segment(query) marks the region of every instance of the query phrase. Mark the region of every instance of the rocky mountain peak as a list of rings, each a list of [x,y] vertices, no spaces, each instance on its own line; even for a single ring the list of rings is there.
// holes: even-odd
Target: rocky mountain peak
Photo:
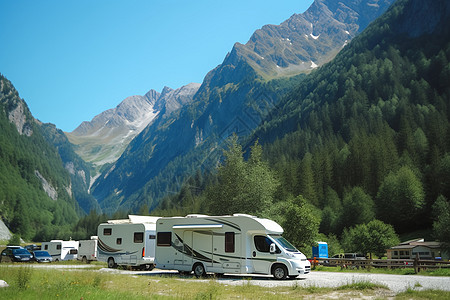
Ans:
[[[279,25],[266,25],[256,31],[245,45],[236,43],[233,49],[224,61],[225,65],[237,65],[237,61],[244,60],[261,75],[273,77],[291,75],[311,70],[332,59],[339,51],[344,46],[371,21],[383,13],[394,0],[343,0],[339,1],[331,0],[316,0],[305,13],[292,15],[289,19]]]
[[[94,117],[90,122],[84,122],[72,132],[66,134],[72,144],[78,145],[77,154],[81,156],[85,161],[93,163],[99,167],[106,163],[113,162],[118,159],[131,140],[143,130],[159,114],[168,114],[173,111],[190,102],[201,84],[192,83],[175,90],[169,87],[164,87],[161,93],[152,89],[143,96],[137,95],[128,97],[119,104],[115,108],[107,110]]]

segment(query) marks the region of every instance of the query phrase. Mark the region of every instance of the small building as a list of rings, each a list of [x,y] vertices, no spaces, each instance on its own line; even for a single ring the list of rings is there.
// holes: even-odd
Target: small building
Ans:
[[[440,242],[435,241],[431,241],[425,242],[423,238],[420,238],[404,242],[387,250],[387,259],[414,259],[418,255],[419,259],[428,260],[441,259],[448,260],[449,258],[449,254],[442,250]]]

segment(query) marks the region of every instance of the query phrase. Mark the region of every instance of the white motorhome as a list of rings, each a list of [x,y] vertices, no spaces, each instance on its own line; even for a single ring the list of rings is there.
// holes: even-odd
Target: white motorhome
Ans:
[[[281,226],[272,220],[241,214],[235,214],[231,216],[218,216],[190,215],[183,217],[162,218],[158,219],[156,227],[157,237],[155,263],[157,268],[177,270],[183,273],[190,273],[192,270],[197,277],[203,276],[208,272],[220,274],[226,273],[237,274],[271,274],[277,279],[293,278],[310,272],[310,263],[303,254],[282,237],[283,230]]]
[[[129,219],[117,220],[110,220],[98,226],[98,260],[107,262],[109,268],[114,268],[120,265],[125,266],[138,267],[142,269],[152,269],[154,265],[156,230],[156,223],[157,217],[129,215]]]
[[[91,240],[80,240],[79,242],[77,259],[83,261],[83,263],[88,263],[92,261],[96,261],[97,259],[97,251],[98,237],[96,236],[91,236]]]
[[[79,242],[70,240],[71,241],[56,240],[52,240],[49,242],[43,242],[41,246],[41,250],[47,251],[52,257],[53,261],[73,260],[77,259],[78,248]]]

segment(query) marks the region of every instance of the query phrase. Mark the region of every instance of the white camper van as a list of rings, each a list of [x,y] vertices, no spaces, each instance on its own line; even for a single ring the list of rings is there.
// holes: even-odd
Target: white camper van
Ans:
[[[91,240],[80,240],[79,242],[77,259],[83,261],[83,263],[88,263],[92,261],[96,261],[97,259],[97,251],[98,237],[96,236],[91,236]]]
[[[156,267],[162,269],[173,269],[185,273],[193,272],[197,277],[203,276],[208,272],[221,274],[225,273],[244,274],[271,274],[277,279],[294,278],[302,274],[308,274],[310,270],[310,263],[304,255],[281,236],[283,232],[282,226],[271,220],[242,214],[235,214],[231,216],[217,216],[189,215],[185,217],[159,218],[156,225],[157,239],[155,258]]]
[[[75,241],[52,240],[49,242],[43,242],[41,246],[41,250],[47,251],[52,257],[53,261],[73,260],[77,259],[78,248],[79,242]]]
[[[129,219],[117,220],[110,220],[106,223],[103,223],[98,226],[98,260],[107,262],[109,268],[114,268],[120,265],[125,266],[138,267],[142,269],[152,269],[154,265],[156,230],[156,221],[158,217],[141,216],[129,215]]]

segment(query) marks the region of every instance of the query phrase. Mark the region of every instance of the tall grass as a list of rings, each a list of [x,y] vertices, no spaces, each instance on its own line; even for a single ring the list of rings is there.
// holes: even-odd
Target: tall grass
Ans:
[[[409,289],[404,292],[400,293],[396,295],[396,299],[402,300],[403,299],[422,299],[441,300],[446,300],[450,299],[450,297],[449,292],[438,290],[430,290],[418,291],[413,289]]]
[[[35,269],[28,267],[19,267],[8,265],[0,265],[0,279],[5,280],[10,286],[6,288],[0,288],[0,299],[72,299],[76,300],[85,299],[115,299],[119,300],[130,299],[276,299],[297,299],[305,297],[325,298],[329,295],[345,298],[350,293],[356,292],[363,295],[374,296],[377,289],[384,287],[364,282],[353,282],[343,287],[337,288],[324,288],[313,286],[303,286],[300,281],[288,281],[288,286],[262,287],[254,285],[252,280],[245,279],[236,281],[236,280],[181,278],[177,276],[141,276],[125,274],[118,274],[89,269],[76,270],[72,269],[63,270]],[[448,292],[441,294],[450,296]]]

